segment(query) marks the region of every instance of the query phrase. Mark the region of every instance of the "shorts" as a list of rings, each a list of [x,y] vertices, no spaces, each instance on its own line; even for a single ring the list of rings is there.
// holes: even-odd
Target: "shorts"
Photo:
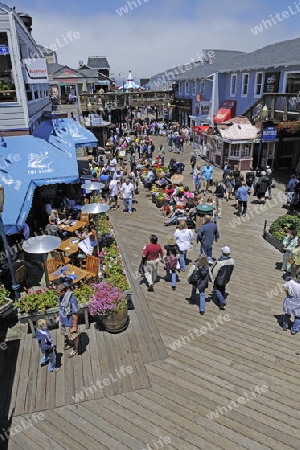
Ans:
[[[118,195],[113,195],[115,196],[110,196],[110,201],[113,202],[117,202],[118,198]]]
[[[63,335],[68,335],[69,337],[71,330],[72,326],[66,326],[60,322],[59,324],[60,334]]]

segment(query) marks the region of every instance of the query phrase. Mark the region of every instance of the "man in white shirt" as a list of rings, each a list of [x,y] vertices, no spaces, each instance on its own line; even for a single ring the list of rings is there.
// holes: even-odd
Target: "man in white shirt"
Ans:
[[[131,182],[129,178],[126,178],[120,189],[121,193],[122,192],[125,211],[130,213],[128,214],[132,214],[132,201],[134,197],[135,188],[133,183]]]
[[[113,176],[116,170],[117,161],[116,158],[112,157],[109,160],[109,169],[111,176]]]
[[[110,203],[114,204],[113,205],[113,209],[116,210],[118,206],[118,201],[119,185],[119,181],[118,179],[114,179],[110,181],[109,186]]]

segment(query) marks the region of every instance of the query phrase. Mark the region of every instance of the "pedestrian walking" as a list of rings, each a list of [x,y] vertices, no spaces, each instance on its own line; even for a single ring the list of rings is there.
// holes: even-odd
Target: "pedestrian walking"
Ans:
[[[249,170],[246,174],[246,184],[250,190],[255,183],[255,172],[254,172],[252,167],[251,166]]]
[[[124,206],[124,212],[129,212],[127,213],[132,214],[132,202],[134,198],[134,194],[135,190],[134,184],[132,183],[128,177],[127,177],[124,182],[120,188],[122,195]]]
[[[214,282],[214,292],[216,296],[217,300],[217,305],[222,311],[226,305],[226,294],[225,292],[226,286],[229,282],[235,265],[234,259],[230,255],[230,247],[226,246],[222,248],[222,255],[215,264],[212,269],[212,275]]]
[[[211,221],[211,216],[205,214],[204,220],[204,224],[201,225],[197,233],[197,244],[199,241],[201,245],[200,252],[202,255],[207,256],[209,264],[213,263],[212,255],[212,251],[213,243],[218,241],[219,237],[220,237],[217,225]]]
[[[180,256],[179,260],[180,266],[180,271],[184,272],[186,267],[186,256],[187,252],[191,247],[193,236],[193,231],[190,229],[188,229],[187,224],[185,220],[180,220],[178,227],[174,234],[175,239],[180,251]]]
[[[172,234],[167,237],[167,243],[164,247],[165,252],[165,266],[166,274],[165,281],[170,281],[170,277],[171,279],[172,290],[176,290],[176,277],[177,279],[176,269],[178,260],[177,259],[177,255],[180,251],[175,238]]]
[[[201,315],[205,315],[205,304],[206,306],[205,290],[208,286],[210,277],[210,271],[207,256],[200,256],[192,266],[188,274],[188,280],[191,285],[192,283],[192,290],[190,300],[191,303],[194,303],[196,301],[197,289],[199,292],[199,311]]]
[[[268,192],[268,199],[271,200],[272,198],[271,192],[273,180],[273,177],[272,170],[270,166],[267,166],[266,170],[266,174],[269,179]]]
[[[258,180],[256,184],[256,190],[257,198],[259,203],[265,203],[266,194],[268,191],[269,184],[270,182],[268,177],[267,176],[265,171],[263,171],[261,172],[261,176]]]
[[[191,174],[190,172],[191,176],[194,172],[195,167],[197,158],[196,151],[195,149],[193,153],[191,153],[190,159],[191,169]]]
[[[163,261],[163,250],[160,244],[158,244],[158,239],[156,235],[152,234],[150,237],[150,243],[144,247],[142,255],[144,264],[144,271],[145,275],[148,285],[148,291],[153,291],[157,276],[158,264],[160,260]]]
[[[56,320],[59,324],[61,334],[64,335],[64,350],[72,349],[68,355],[68,358],[72,358],[74,356],[78,354],[78,350],[79,342],[80,331],[78,327],[78,306],[77,301],[72,292],[69,286],[65,284],[61,284],[56,287],[56,292],[58,296],[59,315]]]
[[[217,182],[215,193],[216,201],[216,214],[218,217],[220,219],[222,215],[222,205],[224,197],[225,191],[225,189],[223,185],[221,180]]]
[[[247,210],[247,203],[249,191],[249,187],[247,186],[245,181],[242,181],[242,186],[238,188],[237,192],[236,193],[236,197],[238,201],[238,210],[237,215],[239,216],[244,215],[242,216],[246,216]]]
[[[289,281],[284,285],[284,289],[287,295],[283,303],[283,311],[285,314],[282,324],[283,331],[287,331],[291,327],[291,334],[294,335],[299,332],[300,322],[300,271],[298,270],[294,278]],[[292,325],[290,320],[292,315],[294,316],[294,321]]]
[[[208,163],[203,167],[202,171],[204,180],[204,194],[208,193],[209,186],[211,185],[212,179],[212,175],[214,171],[214,170],[210,163]]]

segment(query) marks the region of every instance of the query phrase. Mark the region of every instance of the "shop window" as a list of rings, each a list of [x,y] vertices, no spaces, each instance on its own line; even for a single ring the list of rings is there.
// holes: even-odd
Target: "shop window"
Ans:
[[[188,95],[189,91],[189,83],[187,80],[185,83],[185,94]]]
[[[194,79],[193,84],[193,89],[192,87],[193,91],[193,95],[196,95],[196,82]]]
[[[244,144],[242,148],[242,153],[241,157],[244,158],[250,157],[251,153],[251,144]]]
[[[230,151],[230,156],[233,157],[239,157],[239,144],[231,144]]]
[[[12,67],[10,53],[9,55],[8,37],[7,33],[1,31],[0,36],[0,43],[2,50],[0,57],[0,103],[7,102],[17,102],[15,84],[12,72]]]
[[[260,96],[262,92],[262,88],[263,74],[262,72],[258,72],[257,74],[256,72],[255,89],[255,96],[259,97]]]
[[[288,73],[287,76],[286,93],[297,93],[297,95],[300,91],[300,73],[295,73],[297,72],[293,73]]]
[[[242,76],[242,96],[247,96],[248,92],[249,78],[249,74],[245,73]]]
[[[235,96],[236,94],[237,75],[236,74],[232,74],[231,76],[230,91],[230,96]]]
[[[204,94],[205,82],[203,81],[201,81],[200,86],[200,93],[203,94]]]

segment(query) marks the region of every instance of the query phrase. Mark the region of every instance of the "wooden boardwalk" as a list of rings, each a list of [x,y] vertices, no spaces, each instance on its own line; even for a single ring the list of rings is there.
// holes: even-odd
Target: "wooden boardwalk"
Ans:
[[[163,215],[141,188],[136,211],[131,217],[120,210],[110,213],[133,287],[135,311],[129,311],[131,323],[127,331],[116,336],[93,329],[86,330],[82,355],[71,360],[62,357],[62,368],[55,374],[48,374],[45,369],[37,367],[40,356],[36,342],[30,335],[8,343],[8,350],[0,353],[1,385],[0,412],[5,421],[0,424],[2,429],[10,423],[14,433],[4,442],[0,440],[0,448],[18,449],[93,449],[140,450],[144,449],[213,450],[277,450],[300,449],[300,414],[299,410],[300,376],[299,336],[282,331],[277,322],[282,313],[282,273],[278,270],[282,255],[261,238],[264,221],[270,222],[285,211],[281,206],[280,189],[274,189],[273,199],[262,212],[249,202],[252,213],[250,221],[235,222],[233,202],[224,203],[222,219],[218,222],[221,238],[214,247],[213,256],[219,258],[221,246],[228,245],[237,264],[229,288],[227,311],[220,311],[212,301],[208,302],[205,316],[199,316],[198,306],[189,304],[190,289],[185,274],[180,274],[176,292],[163,280],[164,272],[161,265],[155,291],[149,293],[137,274],[142,248],[148,242],[150,233],[156,233],[162,246],[166,243],[167,235],[175,231],[175,227],[163,228]],[[132,373],[92,393],[83,389],[116,373],[123,366],[132,366]],[[44,420],[37,420],[32,427],[24,428],[24,424],[37,411],[43,411]],[[186,163],[185,177],[191,187],[188,164],[191,147],[187,147],[181,157]],[[188,256],[191,260],[196,259],[200,246],[195,242]],[[211,300],[211,285],[207,290],[207,299]],[[57,335],[58,348],[62,347],[61,337]],[[77,402],[73,398],[79,392],[82,397]],[[155,144],[159,146],[160,138],[156,138]],[[17,425],[22,430],[15,433]]]

